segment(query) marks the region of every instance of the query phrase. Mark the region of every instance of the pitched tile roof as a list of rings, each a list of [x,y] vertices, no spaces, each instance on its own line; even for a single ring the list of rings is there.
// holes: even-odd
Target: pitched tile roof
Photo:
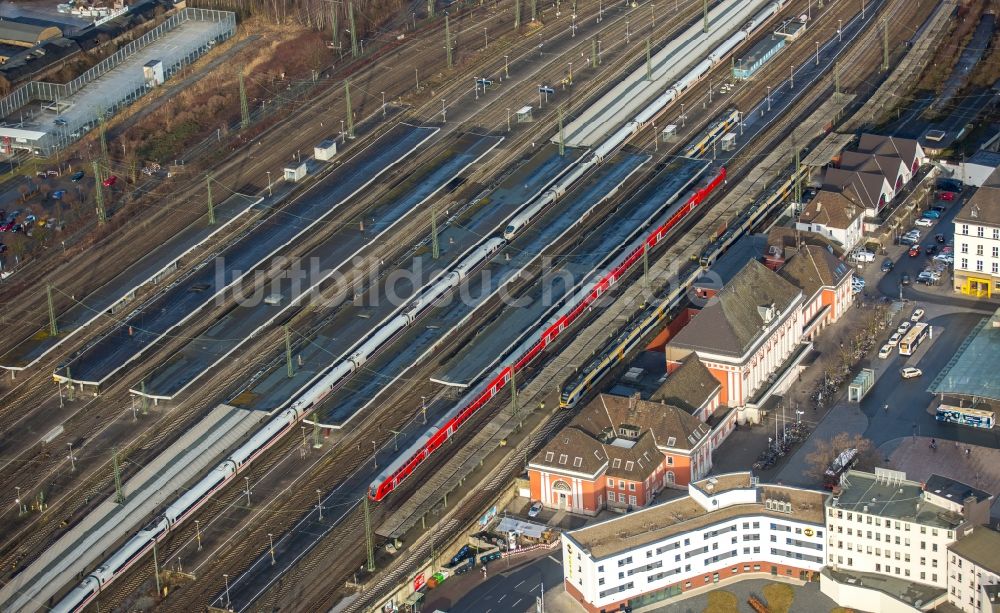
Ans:
[[[651,396],[651,401],[662,401],[682,409],[692,414],[701,407],[721,388],[721,384],[695,355],[690,355],[677,369],[668,376],[666,380]]]
[[[532,459],[531,465],[556,470],[563,470],[595,475],[606,469],[607,476],[640,481],[650,475],[663,458],[663,449],[690,451],[705,439],[711,432],[711,428],[683,410],[667,404],[645,401],[638,398],[601,394],[592,401]]]
[[[842,169],[882,174],[892,183],[907,170],[907,165],[898,157],[894,155],[884,155],[868,152],[845,151],[841,154],[839,167]]]
[[[854,194],[828,190],[819,190],[816,195],[803,209],[798,220],[802,223],[820,224],[831,228],[846,229],[856,220],[863,215],[864,210],[849,198]]]
[[[835,257],[830,251],[821,247],[812,245],[803,245],[799,252],[787,261],[778,274],[798,287],[802,289],[805,296],[812,296],[822,287],[836,287],[852,272],[849,266]]]
[[[993,172],[979,189],[973,194],[956,215],[955,220],[977,224],[1000,225],[1000,169]]]
[[[757,261],[750,261],[715,297],[710,304],[701,310],[670,344],[675,347],[736,356],[742,356],[761,335],[767,324],[765,316],[781,317],[801,296],[802,291]]]
[[[893,155],[900,158],[908,167],[912,167],[917,158],[917,152],[919,145],[916,140],[896,137],[870,134],[862,134],[857,147],[857,151],[887,155]]]
[[[986,526],[976,526],[973,531],[950,545],[949,549],[956,554],[971,561],[977,565],[997,574],[1000,574],[1000,534]]]
[[[823,189],[831,191],[846,191],[849,187],[854,193],[846,196],[870,208],[877,208],[881,194],[889,192],[889,182],[881,173],[861,172],[830,167],[826,169],[823,181]]]

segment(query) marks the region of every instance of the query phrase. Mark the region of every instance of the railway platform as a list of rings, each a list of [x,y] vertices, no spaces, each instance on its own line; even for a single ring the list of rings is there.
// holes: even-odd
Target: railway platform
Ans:
[[[196,477],[216,460],[216,451],[230,448],[258,424],[261,415],[226,405],[219,405],[201,422],[182,436],[152,462],[141,469],[123,485],[124,504],[117,503],[113,496],[102,502],[26,568],[0,590],[0,600],[3,610],[24,610],[39,609],[62,589],[67,578],[75,577],[90,567],[124,537],[130,534],[160,506],[174,497],[184,485]]]

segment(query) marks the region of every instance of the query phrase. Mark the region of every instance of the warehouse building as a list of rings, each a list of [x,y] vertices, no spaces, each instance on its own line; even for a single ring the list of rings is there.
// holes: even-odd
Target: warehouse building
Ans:
[[[29,48],[40,44],[44,41],[60,37],[62,33],[58,27],[51,25],[32,24],[13,20],[1,19],[0,24],[0,45],[7,45],[17,48]]]
[[[741,80],[746,80],[750,78],[761,68],[779,51],[787,44],[787,37],[775,34],[771,34],[756,43],[744,56],[734,60],[734,65],[732,70],[734,79]]]

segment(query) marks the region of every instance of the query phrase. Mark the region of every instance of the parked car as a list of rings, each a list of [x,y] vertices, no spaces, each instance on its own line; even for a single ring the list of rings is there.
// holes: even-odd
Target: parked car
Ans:
[[[937,243],[942,244],[946,243],[946,238],[944,234],[939,233],[935,235],[935,239]]]
[[[916,282],[922,284],[931,285],[935,282],[935,278],[933,274],[928,271],[923,271],[916,276]]]
[[[914,323],[919,322],[923,317],[926,311],[922,308],[918,308],[913,311],[909,320]]]
[[[480,564],[485,566],[487,563],[501,558],[502,556],[501,552],[497,551],[481,556],[480,560]]]
[[[902,337],[901,333],[895,332],[889,338],[887,344],[893,347],[897,346]]]
[[[920,369],[913,367],[904,367],[900,372],[903,379],[907,379],[920,377],[922,375],[922,371]]]
[[[882,261],[881,270],[883,272],[890,272],[893,268],[894,264],[892,260],[887,258]]]
[[[926,217],[921,217],[913,223],[917,226],[924,227],[929,227],[934,225],[932,219]]]
[[[917,244],[920,238],[908,235],[904,235],[899,238],[899,243],[903,245],[910,246]]]
[[[892,351],[892,346],[888,344],[884,344],[880,349],[877,356],[881,359],[886,359],[891,355]]]
[[[897,329],[897,333],[901,335],[905,335],[907,331],[911,328],[912,324],[910,321],[903,320],[899,325]]]
[[[938,193],[938,199],[945,201],[954,201],[956,198],[956,193],[951,191],[942,191]]]
[[[463,545],[450,562],[450,566],[455,566],[470,557],[474,555],[469,545]]]
[[[54,124],[62,127],[68,125],[68,123],[65,119],[61,118],[57,118],[54,120]]]
[[[70,179],[74,182],[79,182],[85,176],[85,172],[81,170],[76,172],[71,175]]]
[[[118,177],[115,175],[111,175],[102,181],[102,185],[109,188],[113,186],[117,183]]]
[[[914,257],[918,257],[920,254],[920,249],[918,245],[913,245],[908,252],[908,256],[912,258]]]
[[[936,220],[941,217],[941,212],[934,210],[926,210],[921,213],[922,218]]]
[[[926,255],[931,256],[935,255],[937,253],[938,249],[937,245],[935,244],[931,244],[926,247],[925,250]]]
[[[940,204],[936,204],[932,206],[930,210],[938,212],[943,214],[947,209],[944,205]]]
[[[936,180],[936,185],[939,190],[950,192],[959,192],[963,189],[963,184],[960,180],[951,178],[940,178]]]
[[[857,262],[865,262],[863,263],[873,262],[875,258],[875,254],[869,251],[862,249],[858,249],[851,253],[851,259]]]
[[[66,190],[57,190],[53,192],[52,191],[51,197],[55,200],[61,200],[64,196],[66,192]]]
[[[910,285],[911,281],[910,275],[907,273],[903,273],[901,276],[901,284],[905,286],[906,286]]]
[[[32,214],[28,214],[23,221],[23,224],[26,225],[32,224],[37,221],[37,217]]]
[[[541,511],[543,507],[541,502],[535,502],[530,507],[527,514],[529,518],[534,518],[538,516]]]

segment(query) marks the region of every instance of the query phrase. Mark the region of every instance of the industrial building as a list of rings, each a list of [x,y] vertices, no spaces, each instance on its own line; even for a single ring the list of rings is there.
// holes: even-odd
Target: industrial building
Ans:
[[[0,19],[0,45],[13,47],[21,49],[33,47],[45,41],[63,36],[61,30],[53,25],[45,25],[28,23],[16,20]]]
[[[770,34],[759,41],[741,57],[735,59],[732,71],[734,79],[741,80],[748,80],[788,43],[788,37],[777,34]]]

